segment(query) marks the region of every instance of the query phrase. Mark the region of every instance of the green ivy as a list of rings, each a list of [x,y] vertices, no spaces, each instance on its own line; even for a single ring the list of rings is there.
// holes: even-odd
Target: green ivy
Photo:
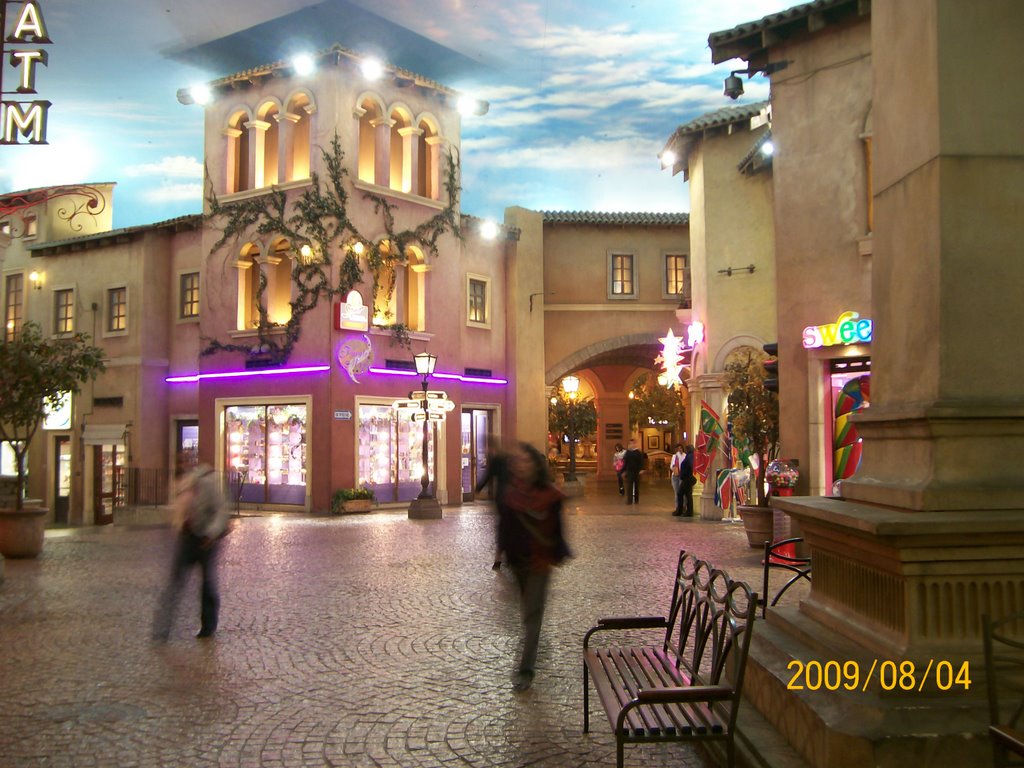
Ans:
[[[285,364],[301,335],[302,317],[322,301],[344,296],[366,279],[357,256],[348,246],[352,242],[362,243],[374,295],[389,303],[394,292],[397,268],[407,265],[407,247],[417,245],[433,258],[439,256],[439,239],[450,231],[460,242],[463,238],[457,213],[460,188],[458,181],[459,162],[453,150],[448,151],[445,186],[449,198],[445,208],[413,229],[396,231],[394,215],[395,205],[380,194],[361,192],[373,205],[375,214],[381,217],[386,235],[377,242],[370,241],[348,216],[347,170],[343,163],[344,155],[336,132],[328,149],[320,148],[328,177],[323,181],[317,172],[311,174],[310,185],[296,201],[290,214],[285,192],[274,187],[268,193],[223,205],[211,190],[208,197],[210,212],[207,218],[221,224],[221,236],[212,249],[211,256],[226,245],[250,241],[255,237],[275,239],[283,238],[289,243],[293,266],[291,277],[299,292],[291,303],[291,318],[284,325],[269,322],[264,299],[267,281],[261,269],[257,295],[258,311],[257,342],[248,344],[226,343],[207,338],[202,356],[219,351],[239,352],[272,365]],[[387,325],[397,343],[406,348],[410,346],[409,329],[401,323]],[[299,250],[303,244],[309,244],[318,258],[304,263]],[[329,273],[336,260],[340,259],[337,283],[332,286]]]

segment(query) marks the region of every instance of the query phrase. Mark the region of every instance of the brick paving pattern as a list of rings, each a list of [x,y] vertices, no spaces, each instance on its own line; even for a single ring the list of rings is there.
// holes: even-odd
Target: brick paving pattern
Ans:
[[[493,515],[483,503],[446,510],[443,521],[409,521],[403,510],[344,517],[272,516],[242,518],[221,551],[221,624],[215,640],[198,642],[198,573],[191,579],[168,644],[153,644],[149,637],[153,608],[169,567],[173,537],[168,528],[108,527],[48,532],[44,553],[37,561],[6,561],[6,581],[0,585],[0,766],[102,767],[199,766],[291,768],[301,766],[541,766],[546,768],[614,765],[614,740],[595,700],[591,734],[581,734],[582,634],[600,616],[662,613],[668,600],[671,574],[680,547],[690,549],[755,586],[759,583],[759,554],[747,546],[741,524],[673,519],[669,491],[645,486],[641,505],[626,508],[617,495],[589,488],[587,498],[568,503],[566,525],[575,556],[553,579],[534,688],[518,695],[510,689],[520,630],[513,581],[507,571],[493,572]],[[702,748],[687,744],[627,746],[627,766],[712,766]]]

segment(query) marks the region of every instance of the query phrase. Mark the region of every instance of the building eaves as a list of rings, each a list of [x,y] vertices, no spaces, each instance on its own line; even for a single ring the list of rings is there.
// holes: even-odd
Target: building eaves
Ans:
[[[659,156],[663,157],[666,151],[673,151],[676,159],[672,166],[672,175],[684,172],[684,179],[688,178],[689,158],[693,145],[710,131],[718,131],[743,123],[747,123],[766,109],[769,103],[766,99],[751,104],[725,107],[698,117],[678,127],[669,139]]]
[[[282,60],[257,66],[219,78],[207,84],[212,88],[233,88],[256,83],[265,78],[282,76],[290,72],[294,66],[291,60]],[[447,95],[458,95],[458,92],[426,77],[394,65],[385,64],[384,68],[391,73],[394,78],[402,84],[415,85],[431,89]],[[364,61],[368,57],[346,48],[337,43],[314,54],[313,58],[318,61],[328,61],[336,65],[344,59],[350,59],[356,62]]]
[[[541,211],[545,224],[607,225],[628,226],[685,226],[689,224],[689,213],[620,212],[565,211]]]
[[[178,231],[198,229],[202,225],[203,215],[193,214],[173,218],[154,223],[105,231],[56,241],[31,244],[26,249],[34,256],[42,256],[84,250],[122,242],[126,242],[147,231],[166,230]]]
[[[712,62],[716,64],[736,58],[744,59],[757,69],[768,64],[766,50],[772,46],[795,36],[814,33],[828,26],[844,22],[853,17],[870,15],[871,0],[814,0],[764,17],[759,20],[741,24],[730,29],[711,33],[707,41],[712,53]]]

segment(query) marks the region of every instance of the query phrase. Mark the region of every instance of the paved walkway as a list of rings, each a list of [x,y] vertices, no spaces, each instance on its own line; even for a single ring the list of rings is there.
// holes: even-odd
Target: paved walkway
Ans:
[[[598,616],[661,613],[669,597],[671,573],[680,548],[690,549],[756,585],[759,555],[747,546],[741,524],[672,518],[669,489],[644,487],[641,505],[626,507],[617,494],[588,487],[588,497],[569,503],[566,529],[576,557],[555,574],[543,633],[537,678],[531,691],[516,695],[509,684],[520,630],[511,575],[492,572],[493,518],[485,504],[446,510],[443,521],[410,521],[398,510],[351,517],[247,516],[225,542],[221,563],[221,628],[213,641],[197,641],[198,595],[189,589],[167,645],[153,645],[148,638],[152,611],[168,567],[173,539],[167,528],[112,527],[48,531],[44,554],[36,561],[6,561],[6,581],[0,585],[0,767],[267,766],[540,766],[545,767],[614,766],[614,745],[603,716],[594,710],[594,733],[581,734],[581,636]],[[627,766],[712,766],[698,746],[676,744],[627,748]]]

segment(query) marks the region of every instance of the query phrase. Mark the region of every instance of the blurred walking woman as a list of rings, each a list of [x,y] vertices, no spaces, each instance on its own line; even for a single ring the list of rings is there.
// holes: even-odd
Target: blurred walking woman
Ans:
[[[509,479],[498,500],[499,522],[499,544],[516,579],[519,588],[523,628],[523,646],[518,669],[514,677],[514,689],[520,691],[528,689],[533,680],[548,586],[552,567],[560,564],[571,554],[563,535],[562,516],[563,495],[551,482],[546,458],[532,446],[521,442],[509,455]]]

